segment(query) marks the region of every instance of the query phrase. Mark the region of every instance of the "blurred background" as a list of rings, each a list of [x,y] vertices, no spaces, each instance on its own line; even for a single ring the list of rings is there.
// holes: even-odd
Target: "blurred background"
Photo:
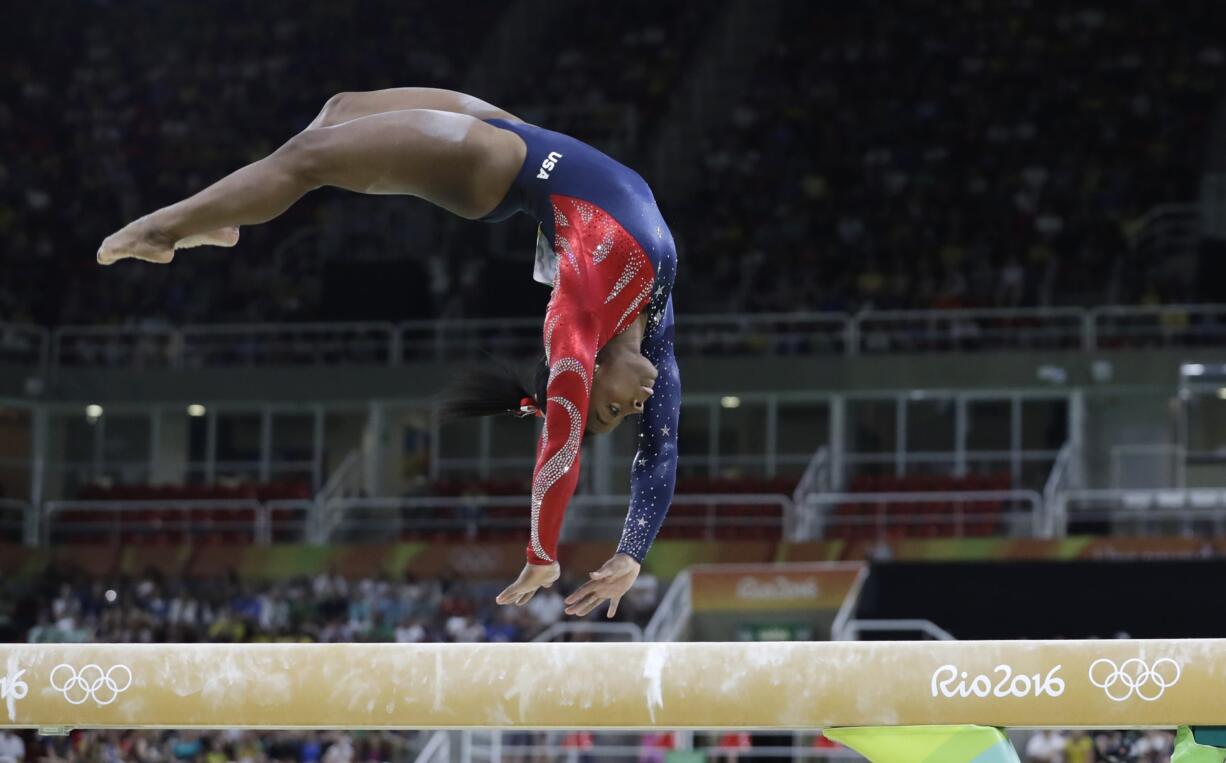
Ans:
[[[0,635],[7,641],[365,641],[1185,637],[1223,634],[1226,614],[1208,603],[1226,579],[1226,7],[1216,0],[1093,2],[678,0],[597,4],[560,0],[201,2],[81,0],[30,4],[0,29]],[[457,366],[491,352],[526,360],[538,355],[546,290],[530,281],[535,228],[525,217],[495,226],[463,221],[414,200],[317,191],[272,224],[246,230],[236,249],[185,251],[171,267],[94,265],[97,243],[127,222],[266,154],[307,124],[333,93],[407,85],[455,88],[602,148],[647,177],[679,244],[677,352],[685,380],[678,496],[638,585],[614,622],[564,618],[560,598],[610,554],[627,504],[631,427],[587,442],[581,486],[564,527],[564,585],[518,610],[497,609],[492,598],[523,564],[534,426],[513,418],[440,426],[434,396]],[[0,733],[0,761],[346,761],[639,763],[855,759],[813,731],[794,734],[78,733],[64,739]],[[1167,761],[1169,733],[1017,734],[1025,761]]]

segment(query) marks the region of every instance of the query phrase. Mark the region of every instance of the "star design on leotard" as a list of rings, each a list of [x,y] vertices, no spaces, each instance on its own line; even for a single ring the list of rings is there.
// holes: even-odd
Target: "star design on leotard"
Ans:
[[[647,465],[647,461],[646,458],[640,458],[637,462],[637,466],[643,467]]]
[[[637,523],[640,527],[644,527],[647,525],[647,521],[642,518],[637,519]]]
[[[670,433],[670,428],[666,425],[662,426],[660,431],[663,436],[668,436]]]
[[[655,298],[659,298],[663,294],[665,290],[664,286],[660,285],[655,291]]]

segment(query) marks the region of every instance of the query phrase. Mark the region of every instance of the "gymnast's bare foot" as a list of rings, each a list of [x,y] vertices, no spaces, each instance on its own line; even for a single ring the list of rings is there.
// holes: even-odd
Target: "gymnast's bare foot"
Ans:
[[[222,228],[206,233],[180,239],[175,245],[176,250],[208,245],[208,246],[231,247],[236,245],[240,236],[240,229],[236,226]]]
[[[239,229],[235,227],[222,228],[208,233],[191,236],[177,240],[171,234],[153,227],[146,218],[141,218],[106,238],[97,252],[97,261],[103,265],[110,265],[122,259],[131,258],[161,264],[172,262],[176,249],[208,245],[228,247],[234,246],[239,238]]]

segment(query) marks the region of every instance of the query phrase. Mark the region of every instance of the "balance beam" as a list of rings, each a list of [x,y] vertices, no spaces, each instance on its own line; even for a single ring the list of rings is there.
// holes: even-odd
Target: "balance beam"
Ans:
[[[0,645],[0,727],[37,727],[49,733],[74,728],[406,729],[411,728],[600,728],[811,729],[839,726],[895,726],[973,724],[1002,727],[1164,727],[1226,723],[1226,640],[1100,640],[1092,641],[409,644],[142,644]]]

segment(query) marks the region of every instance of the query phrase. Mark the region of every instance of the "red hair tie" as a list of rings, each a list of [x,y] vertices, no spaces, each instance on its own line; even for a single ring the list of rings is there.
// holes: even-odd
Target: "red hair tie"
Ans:
[[[533,416],[544,418],[544,415],[531,397],[522,397],[518,411],[514,413],[519,417],[522,418]]]

